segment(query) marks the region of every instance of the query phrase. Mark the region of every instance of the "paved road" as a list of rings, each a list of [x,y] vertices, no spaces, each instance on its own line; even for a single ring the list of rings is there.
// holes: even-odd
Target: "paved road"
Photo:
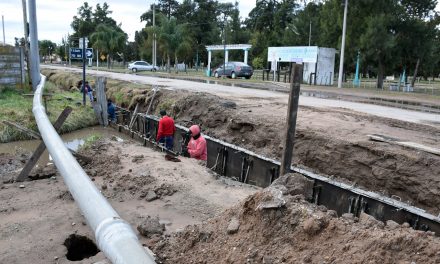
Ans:
[[[173,79],[169,79],[123,73],[104,72],[92,70],[88,70],[87,74],[104,76],[109,78],[128,81],[142,84],[157,85],[163,86],[168,89],[175,90],[181,89],[185,90],[211,93],[219,96],[230,97],[257,97],[278,99],[287,101],[288,97],[286,93],[257,89],[234,87],[229,86]],[[440,127],[440,115],[414,111],[362,103],[357,103],[331,99],[324,99],[313,97],[300,96],[300,105],[324,108],[344,108],[368,114],[405,121],[417,123],[421,123]],[[42,65],[43,68],[47,68],[58,69],[76,72],[82,72],[82,69],[72,68],[68,68],[61,66],[52,66]]]

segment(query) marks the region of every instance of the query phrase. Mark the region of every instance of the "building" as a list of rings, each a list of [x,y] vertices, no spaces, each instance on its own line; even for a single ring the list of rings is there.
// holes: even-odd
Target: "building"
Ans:
[[[303,70],[303,82],[319,85],[333,85],[334,79],[335,55],[337,51],[333,48],[325,48],[314,46],[300,46],[296,47],[268,47],[268,62],[271,62],[271,70],[277,69],[278,64],[281,62],[289,62],[302,63],[304,67]]]

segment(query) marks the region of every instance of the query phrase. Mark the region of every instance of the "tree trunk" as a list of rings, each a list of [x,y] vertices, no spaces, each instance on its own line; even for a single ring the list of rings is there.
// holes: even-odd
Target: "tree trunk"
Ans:
[[[379,58],[378,63],[378,67],[377,84],[377,89],[383,89],[384,66],[382,62],[382,58]]]
[[[110,57],[111,56],[107,55],[107,68],[110,69]]]
[[[170,64],[170,56],[171,55],[167,54],[167,72],[170,73],[171,73]]]
[[[411,83],[411,87],[414,87],[418,72],[418,70],[420,62],[420,58],[418,58],[417,61],[413,77]]]
[[[174,63],[175,67],[175,73],[178,73],[178,64],[177,66],[178,62],[177,55],[175,55],[175,65]]]

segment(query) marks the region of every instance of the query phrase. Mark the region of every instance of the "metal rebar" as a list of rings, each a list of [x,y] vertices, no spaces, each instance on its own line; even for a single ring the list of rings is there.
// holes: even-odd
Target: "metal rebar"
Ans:
[[[46,77],[41,75],[33,100],[33,112],[42,138],[58,170],[63,177],[66,184],[69,190],[90,226],[94,232],[96,241],[98,246],[105,255],[112,263],[116,264],[151,264],[155,263],[154,259],[141,245],[135,233],[129,224],[121,218],[99,191],[64,144],[47,117],[45,110],[41,102]]]

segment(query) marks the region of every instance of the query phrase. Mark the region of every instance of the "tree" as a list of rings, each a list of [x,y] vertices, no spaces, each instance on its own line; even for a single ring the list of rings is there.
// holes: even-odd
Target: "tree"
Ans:
[[[113,18],[110,17],[111,13],[109,5],[106,3],[102,4],[102,6],[98,3],[95,8],[95,11],[86,1],[82,6],[78,8],[78,15],[73,17],[73,22],[72,20],[71,26],[74,32],[71,36],[69,40],[72,45],[77,46],[79,45],[79,38],[85,37],[89,36],[96,31],[98,25],[103,24],[120,32],[124,33],[120,27]],[[89,45],[93,46],[92,39]]]
[[[80,37],[88,36],[95,31],[95,26],[92,20],[93,13],[92,8],[93,7],[89,6],[88,2],[84,2],[83,6],[79,7],[78,10],[78,16],[74,16],[72,21],[71,26],[74,32],[71,36],[72,44],[78,46],[78,42]]]
[[[377,61],[377,89],[383,89],[383,82],[386,64],[387,66],[393,58],[393,51],[396,45],[396,38],[394,33],[391,29],[391,25],[392,17],[388,14],[384,13],[376,16],[371,16],[367,18],[367,26],[364,33],[361,37],[361,44],[365,54],[370,57]]]
[[[39,54],[45,58],[45,62],[46,60],[46,58],[50,56],[50,62],[52,62],[52,55],[56,53],[56,49],[57,45],[51,41],[49,40],[41,40],[43,41],[39,41]]]
[[[191,51],[191,40],[187,33],[187,29],[185,24],[178,24],[176,19],[173,16],[169,19],[162,15],[160,15],[159,18],[161,26],[157,30],[157,37],[159,44],[163,50],[166,54],[167,60],[167,68],[170,72],[170,60],[171,56],[174,56],[176,67],[178,62],[178,56],[184,56]]]
[[[176,11],[179,5],[179,3],[175,0],[159,0],[158,6],[160,11],[167,16],[168,20],[169,19],[173,16],[175,16]]]
[[[95,31],[91,36],[91,40],[94,42],[93,47],[100,50],[100,51],[108,54],[107,67],[110,68],[111,63],[113,60],[115,54],[119,51],[119,52],[123,51],[127,39],[127,35],[121,32],[121,30],[117,30],[109,26],[104,24],[99,24]]]

